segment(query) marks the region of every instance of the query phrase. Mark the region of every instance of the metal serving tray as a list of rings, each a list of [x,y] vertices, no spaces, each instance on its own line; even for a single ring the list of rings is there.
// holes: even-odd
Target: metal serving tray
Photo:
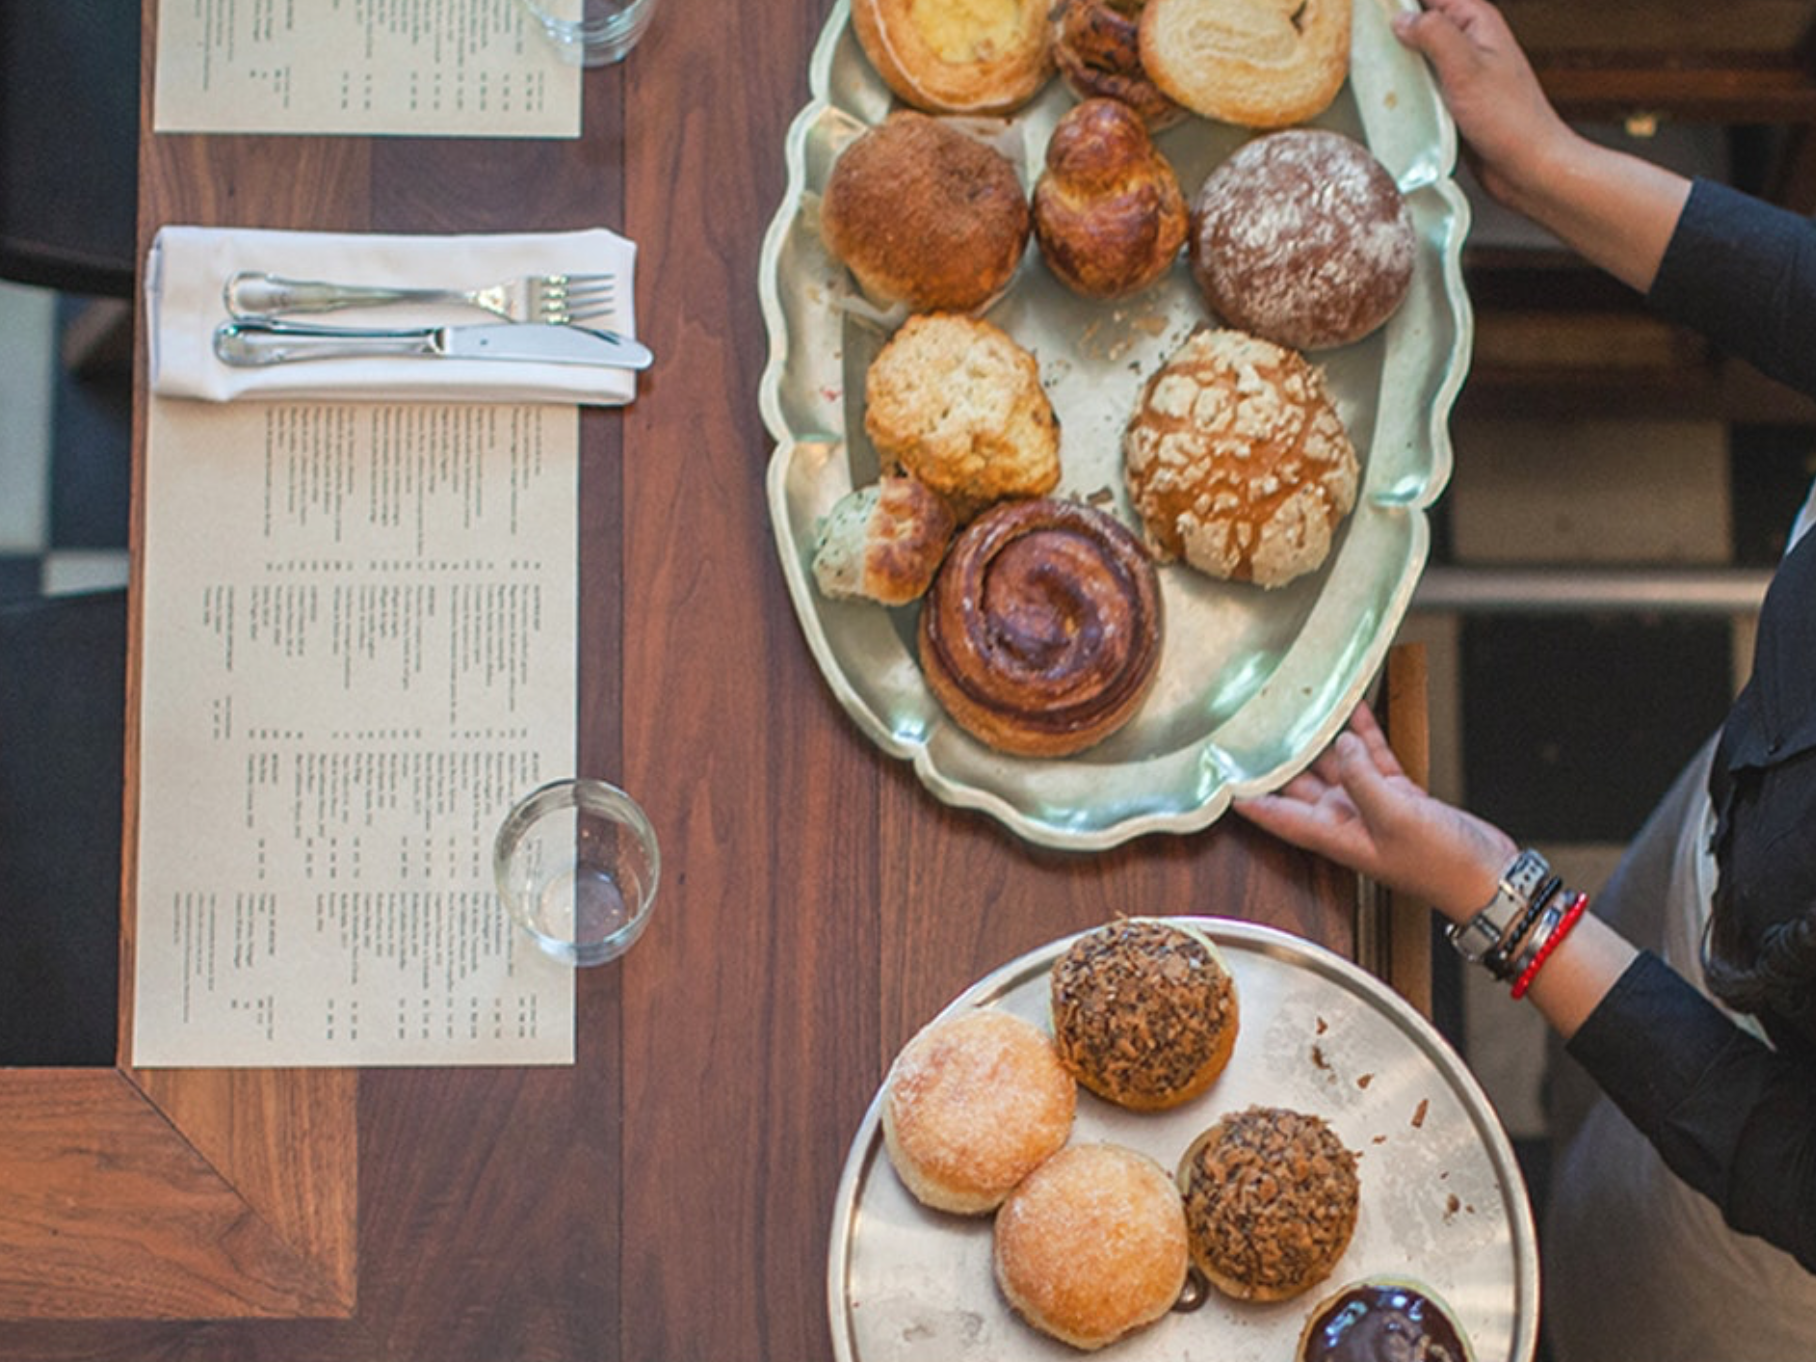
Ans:
[[[1073,1142],[1114,1141],[1147,1153],[1170,1171],[1194,1138],[1223,1113],[1260,1103],[1320,1114],[1360,1158],[1361,1206],[1352,1243],[1328,1280],[1297,1299],[1267,1305],[1234,1301],[1212,1290],[1199,1309],[1173,1313],[1107,1349],[1120,1362],[1215,1358],[1222,1362],[1280,1362],[1291,1357],[1306,1315],[1325,1294],[1366,1275],[1410,1276],[1424,1282],[1453,1307],[1481,1362],[1530,1362],[1537,1343],[1539,1268],[1529,1200],[1513,1150],[1488,1101],[1461,1059],[1423,1017],[1378,979],[1333,953],[1270,927],[1216,918],[1190,918],[1218,941],[1237,984],[1241,1026],[1231,1064],[1207,1094],[1175,1111],[1144,1114],[1122,1110],[1081,1090]],[[990,1219],[933,1212],[910,1197],[890,1166],[879,1126],[880,1093],[855,1136],[838,1190],[830,1242],[828,1280],[831,1329],[839,1362],[1000,1362],[1076,1358],[1077,1353],[1017,1319],[993,1284]],[[1074,937],[1038,948],[975,984],[940,1014],[995,1006],[1050,1029],[1049,970]]]
[[[918,608],[824,599],[810,575],[818,522],[845,492],[876,479],[877,457],[862,429],[864,373],[900,316],[878,316],[819,238],[818,198],[841,148],[889,113],[893,100],[849,30],[848,0],[839,0],[811,59],[811,97],[786,136],[787,190],[765,238],[759,282],[771,349],[759,390],[763,418],[775,442],[767,491],[780,562],[806,639],[829,686],[861,730],[890,755],[912,761],[922,782],[944,802],[985,810],[1028,841],[1070,849],[1103,849],[1148,832],[1190,832],[1216,821],[1235,796],[1280,786],[1332,738],[1378,671],[1428,556],[1428,514],[1452,468],[1447,419],[1467,366],[1473,324],[1459,268],[1468,207],[1453,179],[1456,134],[1424,62],[1402,49],[1388,27],[1394,0],[1356,0],[1351,75],[1337,101],[1315,124],[1365,140],[1408,196],[1420,247],[1411,294],[1387,327],[1358,344],[1311,356],[1325,369],[1337,406],[1365,464],[1361,498],[1322,571],[1275,590],[1215,582],[1179,564],[1161,569],[1165,631],[1159,680],[1133,723],[1097,747],[1061,761],[1014,758],[990,750],[950,722],[922,682],[913,639]],[[987,315],[1035,354],[1062,428],[1060,495],[1093,500],[1134,524],[1121,472],[1121,433],[1145,380],[1192,330],[1211,320],[1184,261],[1142,295],[1113,305],[1082,300],[1056,282],[1032,244],[1014,282]],[[1195,117],[1158,135],[1189,197],[1248,133]],[[1053,125],[1075,101],[1057,78],[1026,108],[992,128],[1016,154],[1031,186]]]

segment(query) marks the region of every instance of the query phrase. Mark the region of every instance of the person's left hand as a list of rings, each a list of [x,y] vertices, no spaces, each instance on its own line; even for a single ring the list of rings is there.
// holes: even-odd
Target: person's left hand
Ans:
[[[1366,703],[1357,706],[1345,731],[1305,770],[1274,793],[1235,802],[1236,813],[1290,843],[1324,856],[1399,891],[1418,897],[1454,920],[1466,918],[1492,898],[1498,879],[1518,849],[1510,837],[1492,824],[1431,796],[1405,773]]]

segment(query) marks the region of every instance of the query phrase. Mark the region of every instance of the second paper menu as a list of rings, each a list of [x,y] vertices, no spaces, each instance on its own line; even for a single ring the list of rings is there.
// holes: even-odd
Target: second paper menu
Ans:
[[[133,1056],[139,1066],[563,1063],[573,1060],[573,972],[542,955],[506,921],[492,888],[490,852],[495,827],[516,796],[574,768],[576,732],[577,413],[555,406],[153,402],[147,444]]]

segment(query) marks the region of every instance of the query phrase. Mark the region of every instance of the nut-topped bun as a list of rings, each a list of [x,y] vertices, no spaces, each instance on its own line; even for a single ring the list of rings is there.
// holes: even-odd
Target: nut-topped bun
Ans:
[[[1273,1302],[1296,1296],[1326,1278],[1347,1249],[1357,1222],[1360,1190],[1355,1156],[1320,1117],[1281,1108],[1255,1106],[1220,1119],[1186,1150],[1176,1175],[1184,1199],[1192,1260],[1211,1283],[1231,1297]]]
[[[1132,501],[1158,557],[1184,560],[1209,575],[1273,588],[1323,565],[1337,528],[1356,503],[1360,463],[1319,372],[1298,353],[1236,330],[1198,331],[1149,379],[1124,435],[1125,469]]]
[[[1296,349],[1315,350],[1350,344],[1380,328],[1402,304],[1412,282],[1417,242],[1410,211],[1393,178],[1362,143],[1337,133],[1314,129],[1291,129],[1258,137],[1237,150],[1208,176],[1192,205],[1189,250],[1193,274],[1211,309],[1227,324]]]
[[[928,1023],[899,1053],[885,1082],[880,1121],[892,1166],[911,1193],[927,1206],[966,1215],[992,1211],[1022,1179],[1067,1143],[1076,1107],[1076,1083],[1060,1064],[1047,1035],[1032,1023],[996,1009],[981,1009]]]
[[[863,598],[890,605],[904,604],[920,597],[931,583],[953,535],[956,520],[942,499],[915,479],[885,474],[876,484],[858,488],[838,500],[819,528],[812,567],[819,590],[831,598]]]
[[[1005,1298],[1029,1324],[1079,1349],[1096,1349],[1160,1318],[1174,1305],[1184,1285],[1188,1267],[1186,1231],[1179,1193],[1159,1165],[1143,1154],[1111,1143],[1074,1145],[1053,1156],[1018,1187],[998,1211],[993,1228],[993,1261],[996,1280]]]
[[[1111,516],[1084,505],[1050,498],[1005,503],[984,513],[956,537],[921,608],[918,654],[928,689],[959,726],[992,748],[1019,756],[1067,756],[1102,741],[1133,719],[1157,675],[1161,643],[1161,600],[1155,568],[1136,537]]]
[[[1034,234],[1048,267],[1065,285],[1083,296],[1101,299],[1121,298],[1148,286],[1166,272],[1181,253],[1190,217],[1174,170],[1154,144],[1139,116],[1128,106],[1114,99],[1096,98],[1077,104],[1058,121],[1047,143],[1044,168],[1033,193]]]
[[[829,250],[850,269],[867,296],[881,304],[903,303],[911,310],[969,312],[996,298],[1007,288],[1025,252],[1032,224],[1027,195],[1015,165],[1000,150],[944,121],[910,110],[899,110],[846,145],[831,169],[820,205],[820,232]]]
[[[1475,1362],[1473,1349],[1450,1308],[1427,1286],[1412,1280],[1390,1277],[1374,1277],[1347,1285],[1320,1302],[1309,1315],[1300,1336],[1294,1362],[1463,1362]]]
[[[867,370],[865,428],[885,466],[897,465],[944,497],[962,523],[990,504],[1007,498],[1040,496],[1056,487],[1060,477],[1058,420],[1041,383],[1037,359],[1000,328],[988,321],[947,313],[910,316],[883,347]]]
[[[1148,0],[1139,22],[1142,64],[1151,78],[1172,99],[1206,118],[1253,128],[1283,127],[1311,119],[1332,104],[1347,75],[1350,51],[1351,0]]]
[[[986,5],[973,0],[852,0],[852,23],[861,48],[889,87],[905,102],[930,112],[980,114],[1006,113],[1029,101],[1053,71],[1046,20],[1051,0],[996,0]]]
[[[1204,1093],[1228,1065],[1240,1027],[1236,983],[1214,941],[1195,925],[1148,918],[1119,920],[1078,937],[1055,962],[1050,974],[1051,1015],[1056,1046],[1063,1063],[1086,1088],[1109,1101],[1134,1110],[1153,1111],[1175,1107]]]
[[[1115,98],[1135,111],[1152,133],[1182,121],[1188,114],[1148,77],[1140,61],[1139,18],[1146,0],[1059,0],[1051,15],[1053,53],[1059,73],[1071,91],[1081,99],[1100,97]]]

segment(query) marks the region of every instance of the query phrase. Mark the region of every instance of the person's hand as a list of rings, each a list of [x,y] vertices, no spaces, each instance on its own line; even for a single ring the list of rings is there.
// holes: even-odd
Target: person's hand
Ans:
[[[1518,850],[1512,840],[1495,826],[1431,796],[1404,772],[1365,702],[1355,709],[1345,732],[1306,770],[1272,794],[1236,801],[1235,811],[1268,832],[1426,902],[1454,920],[1464,919],[1491,899],[1500,875]]]
[[[1555,111],[1499,9],[1487,0],[1423,0],[1424,11],[1395,13],[1392,27],[1402,43],[1426,57],[1434,69],[1446,103],[1461,133],[1478,160],[1477,174],[1488,193],[1517,210],[1525,212],[1531,195],[1543,185],[1554,164],[1581,140]]]

